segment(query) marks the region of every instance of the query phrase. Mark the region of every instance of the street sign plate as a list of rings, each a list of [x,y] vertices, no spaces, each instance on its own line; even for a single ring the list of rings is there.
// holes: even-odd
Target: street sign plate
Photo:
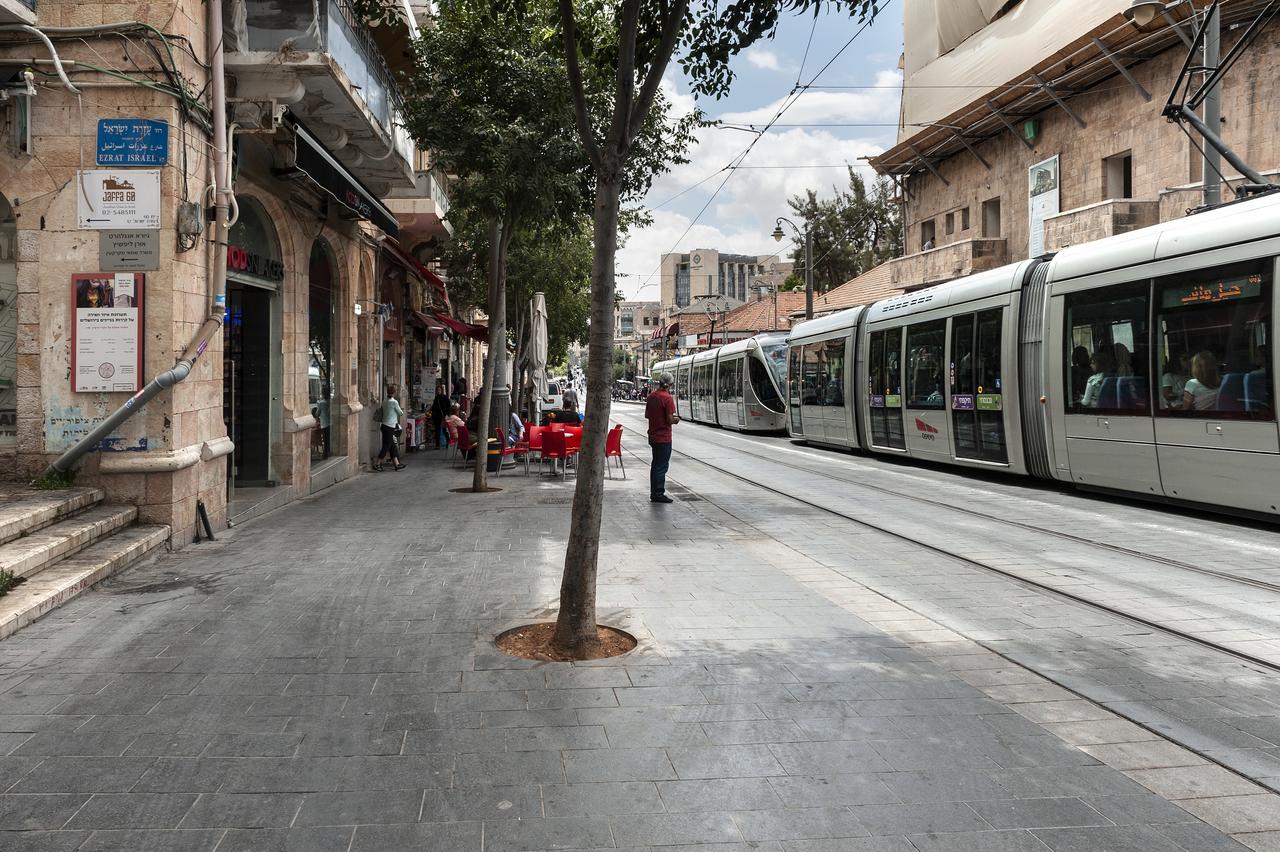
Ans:
[[[78,209],[79,228],[99,230],[138,229],[158,229],[160,225],[160,170],[113,170],[106,169],[77,172],[77,180],[81,183],[76,193]]]
[[[158,271],[160,258],[159,245],[159,230],[138,230],[136,231],[105,231],[100,235],[99,246],[100,261],[99,268],[103,271]]]
[[[169,126],[165,121],[131,118],[99,119],[98,125],[96,163],[101,166],[151,166],[168,164]]]

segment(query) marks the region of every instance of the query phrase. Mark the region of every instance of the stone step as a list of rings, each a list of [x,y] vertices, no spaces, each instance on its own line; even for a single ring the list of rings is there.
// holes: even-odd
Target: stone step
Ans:
[[[53,490],[43,490],[20,486],[2,485],[0,489],[0,546],[48,526],[73,514],[100,503],[104,497],[104,492],[98,488],[72,488]]]
[[[29,576],[105,537],[130,525],[137,518],[137,508],[133,506],[98,505],[71,518],[57,522],[36,532],[0,546],[0,570],[8,570],[19,576]]]
[[[148,556],[164,546],[171,533],[168,526],[135,526],[118,532],[39,572],[0,598],[0,638],[7,637],[53,609],[74,598],[100,581]]]

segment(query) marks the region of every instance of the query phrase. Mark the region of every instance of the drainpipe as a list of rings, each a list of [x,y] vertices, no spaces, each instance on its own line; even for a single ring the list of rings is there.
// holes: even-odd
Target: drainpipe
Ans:
[[[181,382],[189,376],[197,359],[202,355],[222,326],[225,313],[229,212],[232,200],[227,142],[225,67],[223,44],[222,3],[218,0],[206,3],[206,42],[210,61],[213,138],[213,172],[215,188],[215,211],[213,255],[209,283],[211,297],[209,315],[174,367],[153,378],[146,386],[45,469],[44,477],[64,473],[160,392]]]

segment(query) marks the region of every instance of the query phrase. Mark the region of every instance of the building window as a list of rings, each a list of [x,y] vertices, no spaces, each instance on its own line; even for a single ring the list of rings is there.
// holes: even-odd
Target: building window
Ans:
[[[982,237],[989,239],[996,239],[1002,236],[1001,214],[1001,202],[999,197],[983,201],[982,208]]]
[[[1103,200],[1120,199],[1128,199],[1133,197],[1132,174],[1132,156],[1130,151],[1103,160],[1104,193]]]
[[[970,211],[968,207],[966,207],[961,210],[961,231],[967,231],[970,229]]]
[[[922,251],[928,250],[933,248],[935,244],[935,221],[931,219],[921,223],[921,247]]]
[[[955,216],[954,212],[946,213],[945,220],[945,233],[949,236],[955,233]]]
[[[676,305],[680,307],[687,307],[690,303],[690,270],[688,264],[681,264],[677,271],[675,289],[675,297]]]

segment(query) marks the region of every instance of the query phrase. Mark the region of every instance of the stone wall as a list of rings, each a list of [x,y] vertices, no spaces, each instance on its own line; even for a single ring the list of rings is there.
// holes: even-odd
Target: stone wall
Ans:
[[[1160,221],[1160,201],[1123,201],[1117,200],[1102,202],[1045,219],[1045,252],[1055,252],[1070,245],[1076,245],[1135,230],[1156,224]],[[1199,197],[1200,191],[1196,189],[1195,194]]]
[[[995,268],[1008,262],[1005,240],[968,239],[889,261],[891,279],[894,285],[905,290],[941,283],[963,276]]]
[[[1041,129],[1030,150],[1008,131],[974,146],[991,167],[987,169],[965,150],[934,164],[951,185],[947,186],[926,171],[909,178],[906,205],[906,252],[921,251],[921,222],[935,220],[935,246],[993,234],[983,233],[983,201],[1001,200],[1001,234],[1007,241],[1010,261],[1025,258],[1028,252],[1028,168],[1056,154],[1061,156],[1060,210],[1077,210],[1107,199],[1103,159],[1128,152],[1132,154],[1132,197],[1144,201],[1158,201],[1166,189],[1200,183],[1202,167],[1201,155],[1178,128],[1160,117],[1160,109],[1187,54],[1182,44],[1132,68],[1132,73],[1154,97],[1147,102],[1118,75],[1069,100],[1072,108],[1088,125],[1083,130],[1056,105],[1037,115]],[[1280,166],[1280,138],[1273,132],[1280,118],[1280,77],[1273,70],[1280,57],[1280,23],[1271,25],[1224,80],[1222,109],[1224,138],[1256,169],[1263,171]],[[1194,200],[1170,199],[1159,208],[1162,221],[1200,203],[1198,195]],[[955,233],[945,234],[945,213],[955,212]],[[1238,35],[1230,32],[1223,37],[1224,55]],[[968,208],[970,229],[961,229],[961,210]]]

